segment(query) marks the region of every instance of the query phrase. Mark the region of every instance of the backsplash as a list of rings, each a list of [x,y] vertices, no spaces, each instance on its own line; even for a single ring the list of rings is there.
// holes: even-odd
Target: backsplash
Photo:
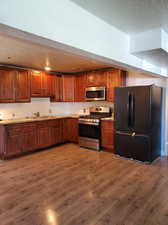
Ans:
[[[85,108],[87,113],[88,108],[92,106],[108,106],[113,108],[113,103],[107,102],[82,102],[76,103],[78,102],[73,103],[67,102],[69,103],[64,102],[58,103],[51,103],[49,98],[32,98],[30,103],[16,103],[0,104],[0,119],[14,119],[19,118],[32,117],[34,112],[40,112],[40,116],[53,115],[76,114],[82,114]]]

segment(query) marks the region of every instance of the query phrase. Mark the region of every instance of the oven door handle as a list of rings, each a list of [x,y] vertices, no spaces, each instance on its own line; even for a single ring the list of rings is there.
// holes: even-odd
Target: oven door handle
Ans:
[[[99,126],[99,123],[87,122],[83,121],[79,121],[79,125],[80,124],[88,125]]]

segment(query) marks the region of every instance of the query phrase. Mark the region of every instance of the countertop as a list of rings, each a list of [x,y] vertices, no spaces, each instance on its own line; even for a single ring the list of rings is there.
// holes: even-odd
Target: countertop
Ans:
[[[32,118],[24,118],[16,119],[4,120],[0,121],[0,125],[6,125],[11,124],[24,123],[36,121],[40,121],[51,120],[56,119],[71,118],[79,118],[80,115],[76,114],[71,114],[73,115],[61,115],[51,116],[47,116]]]
[[[40,121],[51,120],[56,119],[71,118],[78,118],[82,115],[78,114],[72,114],[70,115],[64,115],[48,116],[39,117],[31,118],[24,118],[16,119],[4,120],[0,121],[0,125],[6,125],[11,124],[24,123],[36,121]],[[112,117],[105,117],[107,118],[103,118],[100,120],[114,121],[114,118]]]

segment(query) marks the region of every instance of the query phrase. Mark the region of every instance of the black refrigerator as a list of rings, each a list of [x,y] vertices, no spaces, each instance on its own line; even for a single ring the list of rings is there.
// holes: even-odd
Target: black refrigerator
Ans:
[[[116,131],[115,136],[115,153],[123,157],[130,158],[141,161],[146,162],[151,162],[157,158],[161,153],[161,125],[162,103],[162,88],[154,85],[148,86],[142,86],[124,87],[120,87],[115,89],[115,105],[114,109],[115,123],[115,127]]]

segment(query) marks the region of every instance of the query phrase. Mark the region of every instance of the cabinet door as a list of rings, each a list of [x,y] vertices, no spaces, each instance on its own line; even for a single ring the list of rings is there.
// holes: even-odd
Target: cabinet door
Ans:
[[[22,131],[22,136],[23,142],[22,151],[24,152],[28,152],[34,150],[38,148],[37,141],[36,123],[32,123],[34,124],[24,124]]]
[[[53,75],[51,78],[51,102],[60,102],[62,99],[62,92],[61,83],[62,77],[60,76]]]
[[[64,130],[66,136],[65,136],[67,140],[75,143],[78,143],[78,119],[76,118],[68,118],[66,121],[66,126],[65,124],[66,130]]]
[[[19,136],[21,135],[15,135],[7,137],[7,142],[6,157],[8,157],[18,155],[22,153],[22,149],[23,141],[22,137]]]
[[[50,97],[51,95],[51,87],[52,75],[47,73],[42,73],[41,76],[41,82],[42,80],[41,86],[42,84],[41,89],[42,87],[41,93],[41,97]]]
[[[111,101],[114,102],[115,96],[115,87],[118,87],[125,86],[126,76],[126,71],[122,71],[117,69],[114,69],[114,70],[106,72],[107,74],[107,101]]]
[[[24,71],[20,70],[21,71],[17,71],[16,81],[15,86],[15,101],[18,102],[30,102],[30,76],[28,71]]]
[[[44,148],[50,146],[52,142],[51,137],[51,128],[48,126],[47,121],[43,121],[45,122],[41,122],[37,124],[37,134],[38,144],[38,148]]]
[[[15,102],[15,86],[14,88],[16,76],[16,71],[8,69],[0,69],[0,102],[2,103],[6,103]]]
[[[107,121],[103,120],[101,123],[101,146],[106,149],[110,151],[112,151],[114,147],[114,122],[112,121]]]
[[[106,86],[107,84],[107,77],[105,72],[103,71],[95,71],[93,72],[88,72],[87,75],[87,86]]]
[[[63,142],[62,133],[62,119],[59,119],[51,121],[51,139],[52,145],[58,144]]]
[[[85,100],[85,96],[86,80],[86,74],[81,74],[83,75],[76,75],[75,78],[75,102],[84,102]]]
[[[21,126],[17,124],[11,124],[13,125],[8,125],[6,128],[6,143],[7,141],[6,146],[6,156],[8,157],[20,154],[22,153],[23,140],[22,135],[22,126]]]
[[[71,75],[63,75],[62,78],[62,85],[63,97],[63,101],[66,102],[74,102],[74,96],[75,80],[75,76]]]
[[[41,97],[42,95],[42,73],[40,72],[33,72],[32,70],[31,75],[31,96],[34,97]]]

